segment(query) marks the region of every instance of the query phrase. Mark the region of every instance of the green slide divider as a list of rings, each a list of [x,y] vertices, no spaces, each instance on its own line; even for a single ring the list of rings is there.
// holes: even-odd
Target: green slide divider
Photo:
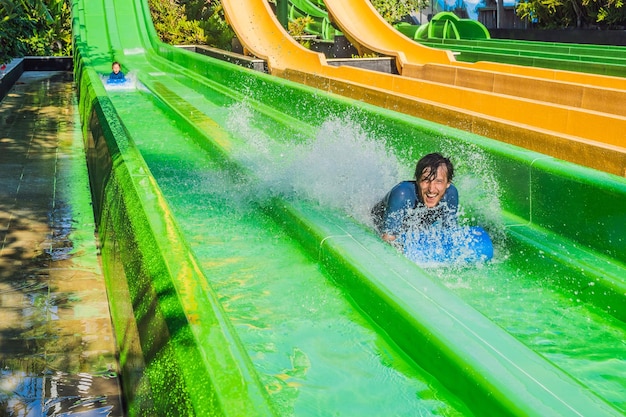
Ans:
[[[616,50],[606,49],[599,45],[597,50],[588,48],[582,49],[568,48],[566,44],[553,45],[553,48],[542,45],[533,46],[526,43],[518,44],[514,41],[495,40],[493,39],[481,41],[457,39],[413,38],[427,47],[450,50],[460,53],[456,56],[457,61],[469,62],[488,61],[511,64],[571,71],[614,76],[626,76],[626,59],[621,56],[626,50]],[[405,28],[400,31],[409,36],[410,32]]]
[[[528,41],[505,39],[438,39],[446,43],[473,46],[498,47],[513,49],[520,51],[542,52],[575,56],[585,59],[585,57],[596,57],[626,59],[626,47],[622,46],[610,46],[604,45],[557,43],[537,41]]]
[[[458,61],[469,62],[488,61],[501,63],[559,70],[579,72],[593,74],[624,77],[626,74],[625,66],[620,63],[602,63],[572,59],[564,59],[551,57],[531,56],[526,56],[515,53],[510,54],[505,51],[500,50],[486,51],[476,51],[470,48],[464,47],[451,47],[447,45],[435,44],[428,42],[424,42],[424,45],[443,49],[452,50],[460,54],[455,56]]]
[[[522,57],[532,57],[558,59],[574,61],[579,61],[585,63],[604,63],[614,65],[623,65],[626,59],[618,56],[566,54],[559,53],[543,50],[518,49],[514,44],[499,45],[497,46],[485,44],[485,41],[478,45],[469,45],[465,42],[461,40],[430,39],[426,41],[422,41],[423,44],[434,45],[444,45],[450,48],[451,46],[459,51],[484,52],[488,53],[491,52],[504,54],[515,55]]]
[[[444,142],[452,146],[475,146],[490,156],[496,176],[501,179],[503,209],[508,215],[510,236],[518,247],[526,243],[574,270],[584,261],[600,287],[614,290],[617,303],[607,309],[604,297],[590,293],[587,300],[619,318],[624,292],[623,214],[617,209],[626,203],[626,182],[620,178],[585,169],[524,150],[260,74],[156,42],[145,1],[74,1],[75,68],[79,87],[81,111],[89,153],[91,179],[110,294],[126,375],[130,409],[140,415],[148,404],[155,414],[272,415],[272,407],[237,337],[178,227],[165,199],[105,91],[96,72],[106,73],[112,59],[121,60],[172,113],[171,121],[189,131],[208,154],[233,163],[234,169],[252,176],[232,158],[233,147],[246,145],[221,127],[215,107],[207,106],[209,90],[247,102],[267,120],[288,125],[306,135],[324,119],[345,114],[367,126],[377,122],[394,150],[410,164],[426,151],[439,149]],[[367,229],[340,213],[309,203],[276,199],[265,208],[326,270],[363,311],[419,365],[430,372],[477,415],[621,415],[615,408],[462,301],[429,274],[399,255]],[[560,213],[553,208],[584,211],[585,218]],[[593,270],[594,261],[603,261],[609,266]],[[615,203],[597,208],[597,201],[604,199]],[[576,199],[569,191],[576,188]]]

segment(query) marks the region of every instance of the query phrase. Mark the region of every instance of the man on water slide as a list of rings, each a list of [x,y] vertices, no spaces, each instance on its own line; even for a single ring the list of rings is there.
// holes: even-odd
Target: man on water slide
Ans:
[[[455,186],[451,183],[454,173],[454,169],[450,160],[438,153],[432,153],[425,156],[418,161],[415,172],[416,181],[404,181],[398,184],[378,203],[371,210],[375,226],[385,241],[392,242],[398,238],[401,234],[410,230],[423,229],[436,225],[444,227],[456,225],[456,216],[458,205],[458,192]]]

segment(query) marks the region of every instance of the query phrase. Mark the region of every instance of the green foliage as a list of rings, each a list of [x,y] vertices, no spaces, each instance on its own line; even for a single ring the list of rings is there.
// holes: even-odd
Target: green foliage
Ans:
[[[594,26],[607,29],[626,25],[626,8],[623,0],[524,0],[517,5],[516,12],[520,18],[533,22],[537,27],[549,29],[572,27],[583,27]]]
[[[589,12],[589,13],[598,25],[609,27],[609,28],[621,26],[626,26],[626,7],[623,0],[607,0],[603,1],[593,0],[583,0],[583,5]]]
[[[0,4],[0,16],[4,16],[0,22],[0,65],[9,61],[14,57],[23,56],[27,51],[26,46],[21,40],[25,34],[32,33],[35,27],[19,6],[10,2],[2,1]]]
[[[156,31],[163,42],[173,44],[202,44],[206,43],[206,38],[197,21],[191,21],[187,19],[184,6],[179,6],[176,2],[169,0],[148,0],[149,6]]]
[[[371,0],[372,4],[385,20],[390,23],[395,23],[401,20],[406,15],[415,10],[426,8],[430,5],[429,0]]]
[[[288,33],[294,37],[300,44],[307,48],[310,48],[310,42],[308,39],[304,39],[303,36],[307,35],[306,29],[308,25],[314,23],[313,17],[308,16],[302,16],[304,17],[299,17],[288,23]]]
[[[558,0],[542,0],[538,1],[532,0],[528,1],[520,2],[517,7],[516,12],[522,19],[530,20],[535,19],[537,26],[548,29],[567,27],[576,22],[576,15],[570,6],[571,2]]]
[[[149,0],[152,15],[157,32],[164,42],[176,44],[206,44],[224,49],[230,49],[234,34],[225,20],[221,2],[217,0]],[[171,36],[176,32],[177,36]]]
[[[71,55],[71,9],[69,0],[49,0],[44,2],[37,16],[36,23],[37,30],[31,37],[24,40],[28,47],[29,54],[33,55],[44,56],[50,55],[63,56]]]
[[[208,17],[202,20],[200,24],[206,34],[208,44],[222,49],[231,50],[231,42],[235,34],[226,21],[221,3],[219,2],[214,2],[207,6]]]
[[[305,16],[303,17],[299,17],[288,23],[288,30],[289,34],[295,37],[298,36],[302,36],[307,34],[306,27],[314,22],[313,18],[309,16]]]
[[[54,55],[58,56],[71,54],[71,30],[70,21],[71,15],[70,0],[0,0],[0,45],[0,62],[8,62],[11,58],[27,55],[37,55],[41,56]]]

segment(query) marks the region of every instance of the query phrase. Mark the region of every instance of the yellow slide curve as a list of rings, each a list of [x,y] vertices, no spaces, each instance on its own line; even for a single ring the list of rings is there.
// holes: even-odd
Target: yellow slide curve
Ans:
[[[410,75],[415,70],[411,67],[429,64],[435,66],[441,64],[464,68],[490,71],[556,81],[561,81],[617,89],[626,90],[626,78],[614,77],[566,71],[489,62],[466,63],[456,61],[450,51],[446,51],[448,60],[437,59],[433,52],[444,52],[423,45],[408,38],[395,29],[383,19],[371,4],[370,0],[324,0],[332,21],[339,26],[349,40],[356,46],[360,53],[376,52],[386,55],[396,57],[399,72],[404,75]]]
[[[455,61],[450,51],[435,50],[413,41],[396,30],[383,19],[374,8],[369,0],[324,0],[330,16],[341,28],[348,38],[362,52],[372,51],[395,57],[398,70],[403,75],[426,80],[559,104],[624,116],[626,116],[626,106],[621,105],[626,99],[626,78],[603,76],[599,75],[487,62],[469,63]],[[445,52],[450,54],[444,59],[432,52]]]

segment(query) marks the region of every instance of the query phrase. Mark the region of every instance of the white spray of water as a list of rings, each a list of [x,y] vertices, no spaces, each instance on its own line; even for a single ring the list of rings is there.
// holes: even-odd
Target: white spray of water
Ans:
[[[107,83],[109,77],[108,73],[107,75],[100,74],[99,76],[104,86],[107,91],[132,91],[142,87],[141,83],[137,79],[137,71],[129,71],[125,76],[126,81],[122,83]]]
[[[506,234],[501,203],[501,189],[494,168],[494,163],[489,155],[477,146],[472,144],[449,141],[443,141],[442,146],[442,152],[451,156],[457,175],[455,175],[454,182],[459,192],[459,215],[460,223],[464,225],[479,225],[487,231],[494,244],[495,255],[494,260],[503,259],[506,255]]]
[[[403,167],[395,156],[386,149],[384,138],[373,138],[357,124],[352,121],[332,118],[322,124],[313,141],[295,148],[296,157],[287,171],[287,178],[290,178],[294,190],[322,204],[342,209],[360,221],[370,223],[370,208],[388,192],[391,187],[397,182]]]
[[[372,226],[370,210],[396,183],[413,178],[414,163],[406,164],[386,147],[386,138],[372,132],[375,127],[366,129],[350,117],[332,117],[322,122],[312,135],[294,131],[292,138],[275,139],[275,132],[268,133],[256,126],[256,112],[245,102],[230,106],[228,129],[236,136],[245,140],[246,146],[238,147],[234,155],[237,160],[252,171],[259,182],[254,189],[255,199],[279,194],[314,200],[324,206],[340,209],[362,223]],[[489,155],[474,145],[443,139],[439,151],[451,158],[455,166],[454,184],[460,192],[459,221],[461,225],[480,225],[488,231],[498,252],[504,248],[505,236],[500,199],[500,188]]]
[[[322,205],[342,210],[362,223],[371,224],[370,213],[371,207],[388,192],[401,176],[402,171],[406,171],[395,156],[386,149],[384,138],[374,137],[350,118],[330,118],[320,125],[312,138],[304,141],[299,133],[294,133],[295,140],[282,142],[272,139],[264,132],[254,127],[254,113],[244,102],[231,107],[232,112],[227,128],[247,142],[247,146],[236,152],[235,157],[254,172],[261,182],[262,187],[274,194],[296,195],[313,200]]]

